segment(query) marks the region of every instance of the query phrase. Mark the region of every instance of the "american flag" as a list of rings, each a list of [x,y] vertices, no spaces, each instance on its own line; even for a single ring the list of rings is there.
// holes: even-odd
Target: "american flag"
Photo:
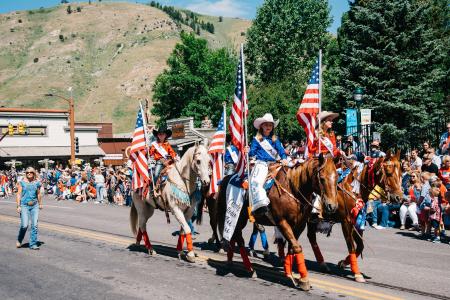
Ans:
[[[317,60],[315,64],[305,92],[304,96],[297,113],[297,119],[300,124],[304,129],[307,137],[307,148],[305,151],[305,157],[307,157],[309,153],[314,153],[314,148],[313,144],[316,137],[315,129],[317,121],[317,114],[319,113],[320,105],[319,83],[320,65],[319,60]]]
[[[145,187],[149,181],[148,162],[146,154],[147,152],[145,131],[144,130],[144,125],[142,109],[140,108],[138,112],[137,117],[135,129],[133,136],[130,153],[130,159],[132,163],[133,178],[132,185],[132,189],[135,190],[139,188]]]
[[[244,131],[244,118],[246,118],[248,111],[246,92],[245,77],[244,66],[243,49],[241,45],[241,50],[237,73],[235,92],[234,97],[234,101],[231,112],[229,128],[231,134],[232,142],[237,148],[239,152],[238,160],[236,168],[238,175],[239,173],[240,178],[244,177],[246,163],[246,159],[244,153],[245,139],[246,139]]]
[[[220,120],[218,125],[217,130],[212,139],[208,152],[211,156],[212,166],[212,176],[210,186],[210,193],[213,194],[218,192],[218,182],[222,179],[223,175],[223,157],[225,150],[225,138],[226,134],[224,128],[225,111]]]

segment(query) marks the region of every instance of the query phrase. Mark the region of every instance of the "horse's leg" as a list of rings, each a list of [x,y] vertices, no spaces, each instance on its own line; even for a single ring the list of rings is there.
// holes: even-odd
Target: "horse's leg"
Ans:
[[[236,239],[237,244],[238,244],[241,257],[243,261],[243,263],[246,269],[251,273],[251,274],[253,278],[255,274],[250,261],[245,247],[245,243],[242,235],[242,231],[235,233]]]
[[[139,227],[138,232],[136,238],[136,245],[140,245],[140,243],[142,239],[142,233],[140,228]]]
[[[208,241],[209,245],[215,243],[218,250],[220,251],[221,247],[220,242],[217,231],[217,201],[218,200],[213,197],[208,197],[207,202],[210,220],[210,224],[212,231],[212,235],[210,239]]]
[[[307,226],[307,236],[315,256],[316,260],[319,264],[319,265],[323,272],[330,272],[330,270],[325,262],[319,246],[317,242],[317,238],[316,234],[317,224],[315,223],[308,223]]]
[[[363,283],[365,280],[363,276],[359,270],[357,259],[358,254],[355,248],[354,238],[353,233],[354,227],[353,229],[353,224],[345,220],[342,223],[342,229],[346,242],[349,254],[344,261],[339,262],[338,265],[342,267],[346,265],[350,264],[351,270],[355,277],[355,281]],[[357,241],[359,247],[363,247],[362,240],[358,237],[358,243]],[[361,250],[360,254],[362,252],[362,248]]]
[[[236,241],[233,239],[231,239],[229,243],[229,245],[227,251],[227,262],[230,266],[232,264],[233,256],[234,256],[234,252]]]
[[[190,262],[195,262],[195,255],[193,249],[192,237],[191,230],[187,222],[183,211],[178,206],[178,205],[171,205],[171,211],[172,209],[174,215],[177,220],[181,225],[182,229],[180,231],[179,242],[181,237],[182,240],[182,235],[184,232],[184,238],[186,239],[188,254],[187,252],[186,259]],[[182,244],[181,245],[185,242],[181,240]]]
[[[278,227],[289,244],[291,246],[294,258],[297,265],[298,270],[300,274],[299,288],[306,291],[310,289],[310,285],[303,252],[301,247],[297,240],[291,227],[286,220],[283,219],[279,222]],[[286,274],[293,282],[295,285],[295,280],[293,279],[292,274]],[[286,261],[289,261],[287,256]],[[297,234],[299,235],[300,230]],[[288,256],[291,255],[289,252]]]

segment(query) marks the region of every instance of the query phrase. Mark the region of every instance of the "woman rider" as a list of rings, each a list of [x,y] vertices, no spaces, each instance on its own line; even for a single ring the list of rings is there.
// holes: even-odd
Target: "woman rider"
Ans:
[[[251,173],[250,178],[252,202],[252,213],[255,217],[264,215],[268,210],[267,206],[268,206],[270,202],[265,191],[264,186],[268,172],[269,164],[281,159],[283,165],[287,165],[287,156],[281,142],[274,133],[274,127],[275,129],[280,121],[274,121],[272,114],[268,113],[262,117],[255,120],[253,124],[258,131],[257,135],[253,139],[250,147],[249,156],[257,158],[256,159],[255,165]]]
[[[313,145],[314,153],[322,154],[325,156],[330,155],[333,157],[337,157],[344,153],[337,147],[336,142],[336,137],[334,132],[332,129],[333,120],[340,114],[331,112],[325,111],[320,112],[318,117],[320,121],[320,124],[318,128],[318,138],[315,140]],[[311,218],[311,222],[318,222],[322,220],[322,206],[320,201],[320,197],[316,195],[313,201],[313,206]]]

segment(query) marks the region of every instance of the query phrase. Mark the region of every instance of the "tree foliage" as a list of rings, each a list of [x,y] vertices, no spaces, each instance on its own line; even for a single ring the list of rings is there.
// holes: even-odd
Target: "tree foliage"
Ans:
[[[255,76],[257,82],[266,83],[279,81],[287,76],[293,78],[299,74],[304,75],[305,69],[312,66],[311,61],[315,59],[320,48],[324,48],[328,42],[327,29],[331,22],[329,11],[328,0],[266,0],[260,8],[254,21],[247,34],[248,40],[246,51],[249,73]]]
[[[365,88],[363,107],[373,109],[372,118],[390,138],[384,144],[392,145],[402,138],[412,139],[419,138],[420,133],[436,119],[450,113],[448,103],[445,98],[448,94],[445,88],[449,83],[445,81],[448,70],[448,12],[447,0],[424,1],[420,0],[390,0],[368,1],[361,0],[352,2],[350,10],[343,18],[342,25],[338,32],[338,42],[334,49],[336,56],[332,61],[329,78],[332,82],[326,92],[334,101],[328,103],[328,107],[336,111],[341,111],[351,103],[353,89],[357,87]]]
[[[234,90],[235,70],[237,63],[235,56],[226,49],[211,50],[207,46],[207,40],[196,38],[194,33],[181,32],[181,42],[176,45],[174,50],[167,61],[169,68],[157,77],[154,88],[153,106],[152,113],[160,118],[159,122],[183,116],[192,116],[198,125],[204,116],[209,116],[215,124],[219,121],[223,102],[230,98]]]

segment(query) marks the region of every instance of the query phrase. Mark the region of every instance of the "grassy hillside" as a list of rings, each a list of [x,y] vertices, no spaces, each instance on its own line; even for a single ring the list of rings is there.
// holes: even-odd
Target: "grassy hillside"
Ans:
[[[152,98],[151,90],[157,76],[166,66],[166,61],[174,46],[179,40],[179,32],[190,28],[177,26],[164,12],[146,5],[123,3],[97,3],[90,5],[86,3],[77,5],[81,7],[81,13],[72,5],[73,12],[69,15],[66,10],[67,5],[53,8],[30,11],[23,11],[0,15],[0,105],[10,107],[65,108],[66,102],[52,98],[47,98],[43,95],[50,92],[69,97],[67,88],[72,85],[76,104],[76,121],[113,121],[115,132],[130,132],[134,125],[138,98]],[[202,31],[201,36],[207,38],[212,47],[228,46],[236,48],[243,39],[240,32],[245,32],[249,25],[249,21],[224,18],[223,22],[218,23],[218,17],[201,17],[214,22],[216,29],[215,35]]]

